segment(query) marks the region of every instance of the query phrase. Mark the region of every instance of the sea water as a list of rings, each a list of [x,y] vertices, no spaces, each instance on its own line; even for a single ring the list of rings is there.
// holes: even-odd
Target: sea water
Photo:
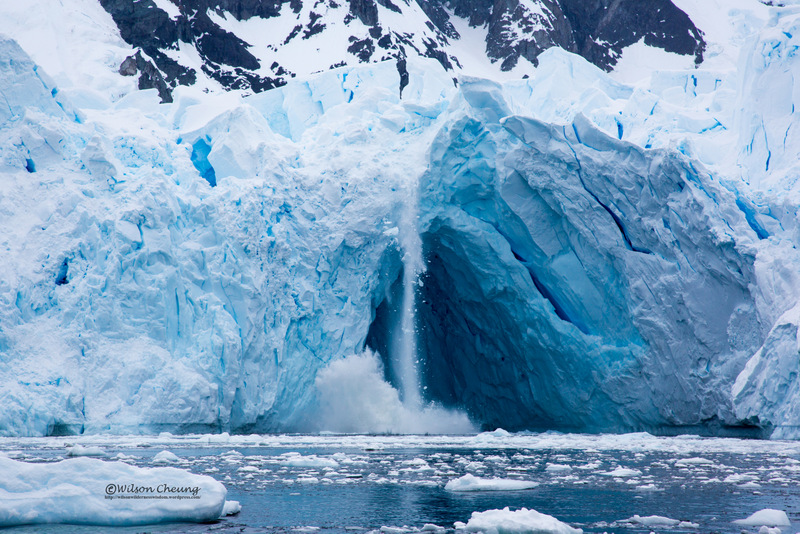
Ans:
[[[742,527],[732,523],[766,507],[786,511],[794,527],[783,527],[783,533],[800,531],[800,443],[693,437],[656,437],[645,434],[612,435],[510,434],[500,431],[472,436],[369,436],[347,435],[199,436],[118,437],[114,436],[0,439],[0,453],[28,462],[54,462],[65,458],[70,447],[76,444],[101,448],[109,460],[122,460],[140,466],[154,466],[155,454],[169,449],[179,460],[169,465],[215,477],[228,487],[228,499],[241,502],[242,512],[210,524],[175,524],[113,529],[117,532],[242,532],[366,533],[377,530],[387,534],[413,532],[430,523],[454,532],[454,522],[467,522],[472,512],[503,508],[532,508],[588,532],[720,532],[725,533],[758,532],[758,527]],[[537,482],[538,486],[528,490],[455,492],[444,489],[447,482],[468,474],[484,479],[498,478]],[[43,525],[11,528],[6,532],[107,532],[105,527]],[[679,526],[647,526],[631,518],[657,515],[684,522]]]

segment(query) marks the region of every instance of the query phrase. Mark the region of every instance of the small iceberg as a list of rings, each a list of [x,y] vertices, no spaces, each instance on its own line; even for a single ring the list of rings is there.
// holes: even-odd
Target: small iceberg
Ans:
[[[582,534],[583,530],[573,528],[555,518],[532,509],[522,508],[512,512],[508,506],[501,510],[497,509],[480,512],[473,512],[471,518],[466,525],[460,523],[456,524],[457,531],[463,529],[469,532],[481,532],[487,534]]]
[[[764,509],[754,513],[746,518],[733,521],[733,523],[742,526],[750,526],[754,527],[763,526],[771,527],[790,526],[791,523],[785,511],[772,509]]]
[[[180,469],[170,467],[142,468],[115,461],[106,461],[85,457],[73,458],[54,463],[27,463],[0,456],[0,527],[33,524],[56,524],[63,523],[108,526],[131,526],[171,522],[206,522],[218,519],[223,513],[227,491],[223,484],[208,476],[194,474]],[[230,512],[234,506],[230,504],[226,511]]]

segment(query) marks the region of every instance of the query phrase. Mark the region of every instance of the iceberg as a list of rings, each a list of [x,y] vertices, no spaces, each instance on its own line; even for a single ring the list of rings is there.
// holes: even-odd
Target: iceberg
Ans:
[[[573,528],[555,518],[532,509],[523,508],[512,511],[506,506],[503,510],[497,509],[481,512],[473,512],[470,519],[463,528],[469,532],[483,532],[487,534],[581,534],[584,530]]]
[[[734,521],[734,524],[741,526],[766,526],[771,527],[790,526],[791,524],[785,511],[772,509],[763,509],[752,514],[744,519]]]
[[[86,458],[69,459],[54,463],[36,464],[0,457],[0,465],[3,475],[0,485],[0,526],[63,523],[108,526],[129,526],[181,521],[190,522],[206,522],[218,519],[224,511],[231,513],[239,507],[238,503],[229,505],[225,502],[226,488],[211,477],[193,474],[176,468],[140,468],[123,463]]]

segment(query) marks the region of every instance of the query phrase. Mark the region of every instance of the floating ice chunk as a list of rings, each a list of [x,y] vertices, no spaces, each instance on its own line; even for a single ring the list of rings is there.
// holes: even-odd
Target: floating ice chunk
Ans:
[[[475,461],[471,461],[473,462],[469,462],[465,465],[465,469],[468,471],[478,471],[485,470],[486,466],[481,462]]]
[[[416,458],[402,461],[403,466],[404,465],[415,466],[423,466],[427,467],[429,465],[428,464],[424,459],[420,458]]]
[[[242,507],[238,501],[225,501],[221,515],[222,516],[235,515],[241,512]]]
[[[675,462],[675,466],[678,467],[698,466],[703,465],[714,465],[713,461],[705,458],[699,457],[680,459]]]
[[[742,526],[766,526],[770,527],[787,526],[791,524],[787,515],[784,511],[772,509],[763,509],[754,513],[747,518],[733,521],[733,523]]]
[[[759,530],[759,534],[782,534],[782,532],[780,528],[776,527],[772,527],[762,526]]]
[[[727,476],[723,481],[727,483],[732,483],[737,484],[741,482],[745,482],[752,481],[758,477],[750,474],[744,474],[736,473]]]
[[[445,528],[434,524],[427,523],[422,526],[421,530],[420,528],[421,532],[433,532],[438,534],[439,533],[445,532],[446,530]]]
[[[67,457],[79,457],[83,456],[98,457],[106,457],[107,453],[101,448],[97,446],[83,446],[79,444],[74,445],[74,446],[67,448]]]
[[[179,457],[170,451],[164,450],[155,455],[153,459],[153,463],[158,464],[165,464],[176,463],[181,459]]]
[[[662,516],[655,515],[645,516],[634,515],[623,522],[629,523],[638,524],[650,527],[661,526],[675,526],[680,525],[681,521]]]
[[[281,465],[293,467],[309,467],[324,468],[328,467],[334,469],[339,467],[339,463],[333,459],[327,458],[322,458],[315,455],[304,456],[299,453],[293,452],[283,454],[280,463]]]
[[[519,480],[494,478],[489,479],[476,477],[470,474],[467,474],[459,478],[449,481],[445,486],[445,490],[456,492],[485,491],[510,491],[531,489],[540,485],[536,482]]]
[[[755,482],[751,481],[740,485],[739,487],[742,489],[759,489],[763,486]]]
[[[582,534],[582,529],[575,529],[553,517],[531,509],[522,508],[511,512],[508,506],[501,510],[496,509],[483,512],[473,512],[471,518],[464,527],[468,532],[482,532],[488,534]],[[456,523],[455,527],[460,528],[461,523]]]
[[[0,526],[65,523],[113,526],[141,525],[177,521],[205,522],[219,518],[224,506],[226,490],[221,483],[208,476],[198,475],[174,468],[140,468],[120,462],[109,462],[91,458],[75,458],[47,464],[33,464],[0,457],[0,472],[4,473],[0,481]]]
[[[633,477],[642,475],[642,472],[640,470],[618,467],[617,468],[609,472],[600,473],[601,475],[622,478]]]
[[[564,473],[569,472],[573,469],[571,466],[563,464],[558,464],[548,463],[545,469],[546,472],[551,473]]]

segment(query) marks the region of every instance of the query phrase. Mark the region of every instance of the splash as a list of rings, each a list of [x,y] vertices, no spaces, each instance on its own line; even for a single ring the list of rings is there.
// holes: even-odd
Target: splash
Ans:
[[[477,430],[464,413],[444,409],[432,403],[425,406],[413,406],[401,401],[399,392],[384,380],[381,361],[375,353],[367,349],[364,353],[356,354],[333,362],[318,374],[316,382],[319,403],[318,426],[316,430],[346,433],[436,434],[466,434],[473,433]],[[417,391],[417,398],[422,399]]]
[[[316,384],[320,409],[318,430],[351,433],[435,434],[469,434],[477,430],[465,413],[445,409],[433,403],[425,403],[421,391],[416,321],[417,317],[417,289],[420,284],[420,276],[425,270],[422,242],[418,226],[418,184],[412,180],[401,190],[404,200],[398,223],[398,241],[403,253],[403,291],[400,313],[392,330],[392,340],[388,356],[397,389],[385,381],[382,359],[370,350],[335,361],[317,375]]]

